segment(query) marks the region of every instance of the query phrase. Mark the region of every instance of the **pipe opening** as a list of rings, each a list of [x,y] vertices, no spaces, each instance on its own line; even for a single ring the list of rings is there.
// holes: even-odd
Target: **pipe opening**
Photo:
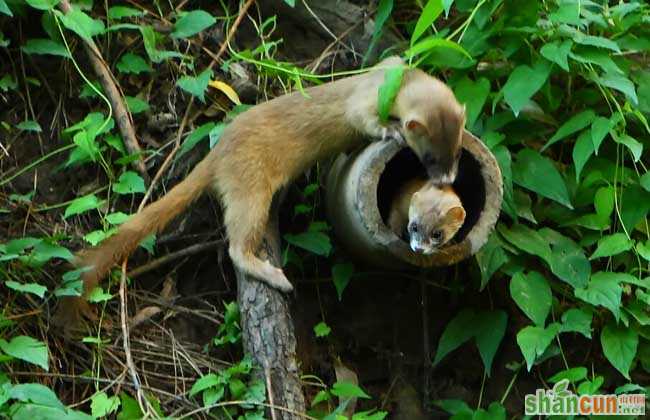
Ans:
[[[462,242],[478,221],[485,206],[486,198],[485,182],[481,170],[481,165],[473,155],[464,149],[459,162],[458,175],[453,186],[461,201],[466,212],[465,222],[452,241],[452,243]],[[385,169],[381,174],[377,186],[377,202],[382,221],[387,224],[391,204],[402,186],[411,179],[419,177],[426,177],[425,170],[412,150],[405,148],[396,153],[386,164]]]

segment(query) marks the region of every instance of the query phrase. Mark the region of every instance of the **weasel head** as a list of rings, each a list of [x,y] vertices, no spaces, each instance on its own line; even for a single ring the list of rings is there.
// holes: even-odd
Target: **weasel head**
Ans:
[[[440,184],[451,184],[455,180],[458,168],[458,163],[461,151],[463,130],[465,123],[465,106],[458,103],[452,91],[443,83],[436,79],[426,76],[407,82],[401,90],[398,97],[398,106],[404,137],[410,148],[414,151],[425,168],[430,180]]]
[[[413,251],[427,255],[432,254],[454,237],[464,222],[466,213],[458,197],[451,189],[445,190],[439,188],[429,181],[425,186],[413,195],[409,208],[409,222],[407,228],[410,246]]]

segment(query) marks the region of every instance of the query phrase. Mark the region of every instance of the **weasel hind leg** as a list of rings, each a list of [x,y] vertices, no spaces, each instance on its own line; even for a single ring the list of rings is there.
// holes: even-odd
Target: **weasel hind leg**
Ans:
[[[293,286],[286,277],[282,269],[274,266],[268,260],[264,261],[255,255],[259,247],[267,225],[269,212],[272,198],[272,194],[268,197],[260,197],[249,192],[246,197],[236,197],[226,194],[224,197],[226,208],[224,220],[229,238],[229,254],[233,262],[239,269],[274,288],[284,292],[289,292],[293,290]]]

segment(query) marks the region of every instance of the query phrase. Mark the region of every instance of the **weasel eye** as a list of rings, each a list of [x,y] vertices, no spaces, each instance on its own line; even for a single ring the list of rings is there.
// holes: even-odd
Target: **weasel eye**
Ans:
[[[437,230],[432,233],[432,235],[433,239],[438,240],[438,241],[442,239],[443,235],[443,232],[441,230]]]

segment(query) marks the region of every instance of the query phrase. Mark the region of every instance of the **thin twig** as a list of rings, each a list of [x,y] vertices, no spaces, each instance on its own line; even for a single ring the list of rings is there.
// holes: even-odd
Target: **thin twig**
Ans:
[[[170,253],[147,263],[132,270],[127,273],[127,277],[132,279],[177,259],[196,254],[212,249],[217,248],[225,242],[221,240],[216,240],[209,242],[193,245],[175,252]]]
[[[130,154],[138,155],[138,159],[133,161],[134,166],[147,182],[149,177],[146,171],[142,155],[142,150],[137,140],[135,131],[131,117],[122,99],[122,96],[108,65],[103,58],[99,49],[92,39],[83,39],[83,45],[92,66],[112,106],[116,121],[124,142],[125,146]],[[62,0],[59,4],[62,11],[66,14],[71,11],[71,6],[68,0]]]
[[[138,403],[142,412],[156,417],[155,412],[151,407],[143,392],[136,368],[135,367],[130,347],[130,337],[127,322],[126,283],[126,268],[127,262],[125,259],[122,265],[119,293],[120,299],[120,316],[123,339],[123,347],[125,354],[126,362],[136,393]]]

